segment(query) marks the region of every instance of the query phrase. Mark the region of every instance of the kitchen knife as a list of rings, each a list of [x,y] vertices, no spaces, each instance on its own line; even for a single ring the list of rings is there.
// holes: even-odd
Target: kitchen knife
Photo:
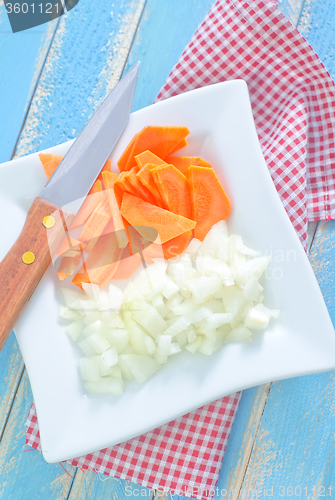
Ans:
[[[55,171],[40,194],[34,201],[28,213],[25,224],[17,240],[0,264],[0,351],[19,317],[49,265],[54,254],[71,224],[77,212],[126,126],[129,118],[137,78],[139,62],[122,78],[122,79],[103,102],[80,134]]]

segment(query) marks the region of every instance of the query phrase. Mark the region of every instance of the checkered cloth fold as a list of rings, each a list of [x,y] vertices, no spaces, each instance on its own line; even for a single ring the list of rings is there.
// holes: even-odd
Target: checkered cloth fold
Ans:
[[[328,73],[306,41],[270,2],[259,0],[219,0],[211,9],[191,40],[158,96],[159,100],[203,86],[237,78],[245,80],[248,84],[254,117],[263,153],[278,193],[303,245],[307,247],[307,221],[335,218],[335,156],[334,145],[335,111],[335,86]],[[240,397],[240,392],[212,403],[134,439],[107,449],[70,461],[73,465],[136,482],[141,485],[201,499],[210,498],[216,485],[224,452]],[[40,449],[37,417],[33,404],[28,419],[27,444]]]

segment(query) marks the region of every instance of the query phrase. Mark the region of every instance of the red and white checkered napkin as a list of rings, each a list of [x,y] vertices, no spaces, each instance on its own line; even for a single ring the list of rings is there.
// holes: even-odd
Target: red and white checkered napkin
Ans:
[[[256,126],[265,158],[277,190],[292,222],[305,248],[307,241],[307,221],[335,218],[335,156],[334,152],[335,104],[335,86],[329,75],[311,48],[299,33],[276,9],[270,1],[220,0],[211,9],[184,52],[158,96],[159,100],[199,87],[236,78],[244,79],[248,84]],[[146,434],[108,449],[70,461],[74,465],[133,481],[148,487],[168,490],[201,499],[211,497],[210,489],[215,488],[223,455],[240,397],[238,393],[205,406]],[[37,449],[39,445],[37,417],[33,406],[29,414],[27,443]]]
[[[72,465],[91,470],[115,477],[129,480],[150,488],[169,491],[173,494],[207,499],[213,495],[222,462],[223,456],[240,398],[240,392],[202,407],[145,434],[109,448],[69,461]],[[28,425],[26,443],[36,449],[41,450],[36,410],[33,403],[28,416]]]

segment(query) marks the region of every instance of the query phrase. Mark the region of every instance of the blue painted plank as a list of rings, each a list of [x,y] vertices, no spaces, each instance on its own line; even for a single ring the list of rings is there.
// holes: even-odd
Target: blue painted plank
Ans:
[[[23,372],[24,366],[22,357],[14,332],[12,332],[5,345],[0,352],[0,433],[0,443],[1,441],[1,436],[3,432],[19,382]]]
[[[65,16],[61,17],[46,63],[33,99],[29,114],[16,151],[16,156],[47,148],[66,141],[77,136],[108,92],[115,86],[122,72],[144,4],[144,0],[121,0],[114,2],[107,0],[100,0],[98,5],[90,0],[80,0],[79,4]]]
[[[25,371],[22,380],[1,442],[0,453],[0,499],[14,498],[20,500],[32,499],[37,500],[47,500],[65,498],[72,484],[72,477],[65,473],[59,464],[51,466],[44,461],[40,452],[33,450],[25,445],[26,421],[32,398],[29,381]],[[75,472],[75,468],[66,464],[66,469],[72,476]],[[30,451],[25,452],[26,448]]]
[[[298,28],[301,33],[316,52],[334,80],[335,77],[335,66],[334,62],[335,52],[335,6],[333,0],[322,0],[322,2],[315,0],[306,0],[304,3],[304,7],[299,21]]]
[[[295,26],[298,24],[304,2],[304,0],[279,0],[277,6],[281,13]]]
[[[334,496],[335,478],[334,471],[331,465],[335,443],[334,435],[335,427],[333,394],[334,390],[334,373],[322,374],[279,382],[272,386],[243,487],[247,489],[252,486],[255,490],[255,498],[264,494],[264,488],[271,494],[271,487],[275,498],[301,495],[304,498],[317,498],[321,496]],[[332,76],[335,76],[335,63],[334,59],[335,47],[334,27],[335,23],[335,4],[330,0],[321,3],[314,0],[305,1],[298,27],[319,56]],[[333,279],[335,268],[335,221],[319,224],[315,237],[310,258],[331,317],[334,324],[335,318],[334,284]]]
[[[84,498],[93,498],[101,500],[110,500],[111,498],[120,499],[137,500],[140,498],[150,500],[154,497],[154,491],[131,482],[118,479],[111,478],[107,476],[90,471],[83,472],[78,469],[69,495],[67,500],[80,500]]]
[[[203,0],[199,1],[189,0],[170,0],[166,2],[159,0],[148,0],[125,68],[126,72],[136,61],[141,61],[139,72],[138,81],[133,104],[133,112],[153,103],[156,97],[170,72],[178,60],[191,37],[213,4],[213,0]]]
[[[0,127],[0,163],[10,160],[26,114],[37,81],[57,24],[57,20],[16,34],[12,33],[4,5],[0,5],[0,12]]]
[[[335,381],[334,372],[286,380],[273,384],[263,416],[258,435],[243,486],[244,490],[254,489],[254,499],[264,495],[264,488],[275,498],[301,495],[304,498],[317,498],[323,496],[334,496],[335,474],[332,465],[334,458],[335,436],[335,406],[334,399]],[[311,252],[311,261],[334,325],[335,323],[335,313],[333,276],[335,272],[334,244],[335,238],[335,221],[319,224],[317,236]]]

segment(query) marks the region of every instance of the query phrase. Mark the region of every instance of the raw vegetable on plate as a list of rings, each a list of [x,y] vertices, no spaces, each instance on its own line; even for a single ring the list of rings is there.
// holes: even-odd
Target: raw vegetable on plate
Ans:
[[[110,160],[106,163],[77,215],[69,233],[58,249],[58,274],[60,279],[71,279],[81,290],[62,288],[65,304],[59,307],[59,315],[70,322],[67,331],[72,340],[78,344],[84,356],[79,361],[80,375],[88,392],[122,394],[125,380],[145,381],[173,356],[183,350],[210,355],[229,342],[238,341],[251,342],[253,330],[265,330],[272,316],[277,317],[278,311],[269,309],[263,305],[263,288],[259,282],[271,259],[245,246],[240,235],[228,235],[226,222],[231,210],[230,202],[211,164],[199,157],[172,156],[186,144],[189,131],[186,127],[166,126],[149,126],[138,132],[129,143],[118,161],[119,174],[111,172]],[[62,158],[51,155],[39,155],[49,177]],[[121,289],[117,284],[119,280],[126,285]]]

